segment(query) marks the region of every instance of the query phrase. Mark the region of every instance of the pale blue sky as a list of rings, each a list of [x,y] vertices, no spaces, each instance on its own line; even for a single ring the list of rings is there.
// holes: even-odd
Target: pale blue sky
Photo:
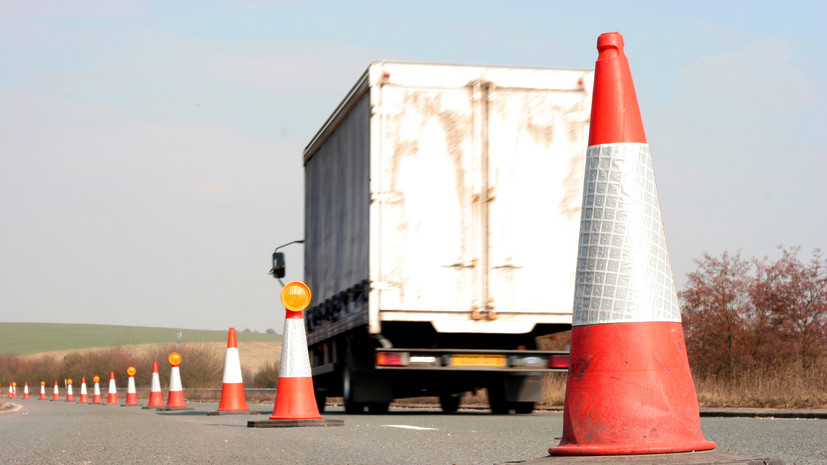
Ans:
[[[278,283],[267,275],[271,249],[303,235],[301,150],[372,60],[574,68],[592,68],[597,55],[594,44],[599,33],[619,30],[624,36],[647,135],[653,150],[668,241],[678,288],[703,252],[741,251],[745,257],[775,255],[776,245],[802,246],[805,259],[813,248],[827,246],[827,165],[824,135],[827,82],[823,2],[700,1],[692,2],[421,1],[417,2],[229,1],[113,1],[0,0],[0,321],[76,322],[223,329],[229,327],[282,330]],[[301,279],[301,247],[293,246],[288,251],[289,279]]]

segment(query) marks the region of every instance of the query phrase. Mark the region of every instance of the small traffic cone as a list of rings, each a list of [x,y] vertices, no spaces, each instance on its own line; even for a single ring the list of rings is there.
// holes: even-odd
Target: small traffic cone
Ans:
[[[60,401],[59,388],[57,380],[55,380],[53,395],[52,399],[50,400],[55,401]]]
[[[148,404],[143,408],[160,407],[164,407],[164,405],[160,383],[158,365],[157,361],[154,361],[152,370],[151,387],[150,395]]]
[[[2,383],[0,383],[0,399],[2,399]]]
[[[181,361],[181,354],[174,352],[169,355],[169,361],[171,365],[170,380],[167,403],[165,407],[159,408],[156,410],[194,410],[191,408],[187,408],[185,403],[180,375],[179,365]]]
[[[129,376],[128,381],[128,386],[126,400],[124,406],[137,406],[140,404],[138,402],[135,384],[134,377],[136,370],[134,367],[130,366],[127,371]]]
[[[265,421],[248,421],[248,427],[334,426],[344,425],[344,420],[325,420],[319,413],[315,397],[311,372],[302,310],[311,302],[311,292],[307,285],[301,282],[295,281],[286,284],[281,293],[281,299],[286,311],[279,377],[273,414]]]
[[[110,371],[110,378],[108,392],[107,405],[114,405],[118,404],[118,400],[116,384],[115,380],[114,371]]]
[[[15,399],[17,398],[16,387],[16,382],[12,382],[10,386],[10,393],[9,398],[11,399]]]
[[[99,382],[101,378],[97,375],[93,377],[94,386],[93,389],[93,398],[91,404],[103,405]]]
[[[67,395],[65,401],[68,402],[74,402],[74,397],[72,387],[72,383],[73,383],[71,379],[67,379]]]
[[[41,381],[40,395],[38,400],[46,400],[45,381]]]
[[[80,389],[79,403],[89,403],[87,388],[86,384],[85,377],[82,377],[81,390]]]
[[[226,356],[223,377],[222,392],[219,406],[217,411],[208,412],[208,415],[231,414],[258,414],[258,411],[250,411],[246,403],[245,395],[235,329],[232,326],[229,330]]]
[[[24,382],[24,388],[23,395],[23,399],[29,399],[30,397],[29,393],[28,384],[27,382]]]
[[[606,33],[597,38],[598,58],[596,64],[576,275],[570,364],[564,407],[563,435],[559,445],[548,449],[551,455],[597,455],[652,454],[711,450],[716,443],[705,440],[701,432],[697,399],[686,352],[680,312],[667,246],[650,150],[646,140],[629,65],[623,50],[623,39],[619,33]]]

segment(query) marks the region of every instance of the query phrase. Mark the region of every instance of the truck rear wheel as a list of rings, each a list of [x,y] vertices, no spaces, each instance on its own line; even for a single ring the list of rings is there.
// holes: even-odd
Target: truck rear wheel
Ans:
[[[460,395],[445,394],[441,394],[439,398],[440,405],[444,413],[453,413],[457,412],[459,407],[460,401]]]
[[[533,412],[535,406],[535,402],[513,402],[512,404],[516,414],[529,414]]]
[[[353,380],[352,369],[350,360],[346,360],[342,374],[343,378],[343,401],[346,414],[360,414],[364,412],[365,404],[355,401],[354,398]]]
[[[488,399],[490,408],[493,414],[508,414],[510,409],[506,398],[505,389],[501,386],[496,385],[494,386],[488,386],[487,391]]]

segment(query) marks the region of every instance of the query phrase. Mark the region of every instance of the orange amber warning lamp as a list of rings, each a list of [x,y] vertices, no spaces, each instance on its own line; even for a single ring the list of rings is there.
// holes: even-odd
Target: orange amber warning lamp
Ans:
[[[180,364],[181,360],[182,359],[180,354],[176,352],[174,352],[169,355],[169,359],[168,359],[171,365],[176,366]]]
[[[41,381],[41,386],[45,386],[46,382],[45,384],[45,381]]]
[[[127,368],[127,373],[129,376],[133,376],[136,374],[136,370],[135,367],[131,366]]]
[[[281,300],[286,309],[290,311],[297,312],[304,310],[309,305],[311,298],[311,293],[309,287],[304,283],[297,281],[292,281],[285,285],[281,293]]]
[[[71,379],[67,379],[66,383],[68,384],[66,385],[71,385],[73,384],[73,380]]]
[[[100,381],[100,377],[96,375],[96,376],[93,377],[93,382],[98,383]]]

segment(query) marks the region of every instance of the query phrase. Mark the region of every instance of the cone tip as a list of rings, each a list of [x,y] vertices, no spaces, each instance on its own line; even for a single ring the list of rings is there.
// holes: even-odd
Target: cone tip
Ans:
[[[229,329],[228,340],[227,348],[237,348],[237,342],[236,335],[234,327],[230,327]]]
[[[623,36],[618,32],[609,32],[601,34],[598,38],[597,45],[598,51],[608,47],[612,47],[623,50],[622,49],[624,45]]]
[[[157,361],[153,361],[153,373],[157,373],[159,369],[158,368],[158,363]]]
[[[110,379],[115,379],[114,371],[111,371],[110,374]]]

